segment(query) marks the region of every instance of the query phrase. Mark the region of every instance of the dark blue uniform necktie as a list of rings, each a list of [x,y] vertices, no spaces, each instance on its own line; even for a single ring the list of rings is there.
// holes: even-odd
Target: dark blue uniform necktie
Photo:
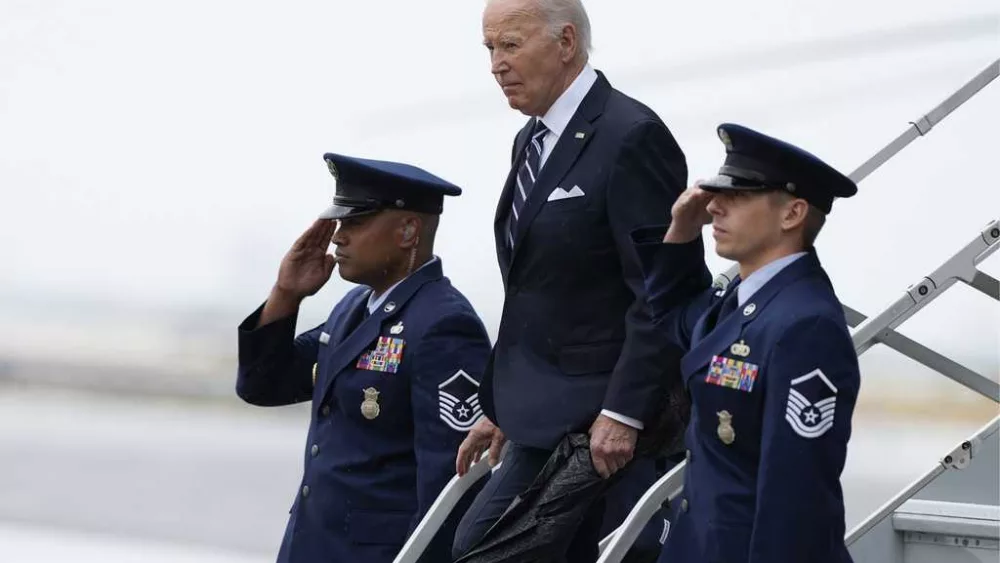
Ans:
[[[711,326],[714,328],[738,307],[738,287],[740,280],[737,278],[727,287],[714,322]]]
[[[344,332],[345,338],[356,330],[370,315],[367,298],[363,298],[358,309],[352,311],[347,321]]]
[[[724,300],[718,318],[720,321],[734,311],[738,305],[738,290],[734,288]]]

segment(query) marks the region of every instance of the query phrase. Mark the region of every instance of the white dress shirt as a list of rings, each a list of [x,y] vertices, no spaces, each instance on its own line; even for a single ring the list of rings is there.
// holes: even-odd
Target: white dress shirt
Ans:
[[[541,155],[540,168],[544,166],[545,162],[581,103],[596,81],[598,77],[597,73],[588,63],[569,86],[552,105],[546,113],[540,119],[549,131],[543,137],[543,150]]]

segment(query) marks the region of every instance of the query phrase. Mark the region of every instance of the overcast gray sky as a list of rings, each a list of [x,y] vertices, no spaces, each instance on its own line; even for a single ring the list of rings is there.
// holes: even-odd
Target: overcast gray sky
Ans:
[[[488,72],[488,56],[480,43],[480,1],[407,2],[292,1],[280,3],[186,0],[162,3],[115,0],[5,0],[0,8],[0,311],[7,311],[6,347],[51,342],[29,323],[56,323],[76,305],[96,300],[121,307],[219,308],[246,314],[266,295],[282,253],[332,196],[332,181],[320,157],[327,151],[411,162],[462,185],[465,195],[448,201],[437,249],[454,284],[467,293],[492,331],[498,321],[502,295],[491,230],[494,206],[507,170],[511,138],[524,120],[506,104]],[[1000,10],[994,0],[845,0],[834,3],[768,1],[656,2],[645,0],[588,1],[596,49],[592,61],[616,86],[652,106],[668,123],[686,152],[692,180],[715,173],[724,151],[713,130],[723,120],[742,123],[801,145],[849,172],[1000,55]],[[858,198],[839,202],[818,246],[843,300],[870,315],[886,306],[1000,215],[1000,190],[994,177],[1000,84],[996,82],[863,183]],[[962,287],[907,324],[906,332],[984,372],[996,374],[1000,306]],[[307,304],[302,325],[320,320],[349,285],[337,278]],[[1000,277],[1000,261],[994,256],[982,268]],[[58,307],[40,305],[31,299],[63,299]],[[712,255],[712,268],[719,272],[728,265]],[[152,331],[159,319],[142,319]]]

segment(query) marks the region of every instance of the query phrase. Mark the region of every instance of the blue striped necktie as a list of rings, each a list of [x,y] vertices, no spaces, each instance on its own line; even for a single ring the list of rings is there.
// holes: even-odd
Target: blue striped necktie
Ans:
[[[531,192],[541,167],[541,156],[543,149],[543,138],[548,130],[540,119],[536,119],[535,124],[529,141],[525,149],[525,156],[517,174],[508,229],[508,243],[511,248],[513,247],[519,219],[525,203]]]

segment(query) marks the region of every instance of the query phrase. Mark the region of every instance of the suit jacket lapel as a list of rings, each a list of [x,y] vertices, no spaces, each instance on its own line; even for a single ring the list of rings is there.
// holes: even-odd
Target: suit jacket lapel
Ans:
[[[591,140],[595,131],[593,123],[603,112],[607,99],[611,92],[610,84],[602,73],[598,71],[598,78],[575,112],[542,168],[527,199],[519,220],[511,260],[514,258],[531,223],[544,205],[553,188],[562,180]]]
[[[801,277],[822,271],[817,256],[813,251],[783,269],[749,298],[742,307],[738,307],[698,341],[693,337],[691,349],[682,357],[681,367],[685,382],[706,366],[714,355],[721,354],[737,341],[746,326],[758,317],[767,304],[787,286]],[[720,305],[718,303],[703,314],[696,324],[693,334],[698,335],[699,331],[703,331],[708,317]]]
[[[426,283],[439,279],[444,275],[440,259],[433,264],[428,265],[414,273],[393,290],[381,307],[377,309],[352,332],[339,342],[331,352],[327,363],[326,372],[331,375],[323,384],[323,395],[328,394],[335,380],[363,352],[368,349],[380,334],[384,323],[399,315],[411,297]],[[367,307],[367,299],[369,292],[360,292],[357,299],[361,307]],[[338,321],[338,325],[345,325],[351,316]]]
[[[569,123],[543,167],[521,213],[515,237],[514,252],[516,252],[529,226],[542,208],[551,192],[563,178],[577,160],[585,147],[591,140],[594,129],[590,123],[583,120],[578,112]],[[583,133],[583,138],[576,136],[576,132]]]
[[[514,257],[529,225],[544,204],[552,188],[562,179],[590,141],[595,130],[592,124],[603,111],[607,99],[612,89],[604,74],[598,71],[598,79],[583,100],[547,159],[522,211],[512,251],[507,248],[506,230],[517,172],[524,158],[524,151],[531,128],[531,119],[522,129],[517,140],[512,165],[497,207],[494,226],[498,260],[505,283]],[[583,138],[578,138],[577,132],[583,133]]]

